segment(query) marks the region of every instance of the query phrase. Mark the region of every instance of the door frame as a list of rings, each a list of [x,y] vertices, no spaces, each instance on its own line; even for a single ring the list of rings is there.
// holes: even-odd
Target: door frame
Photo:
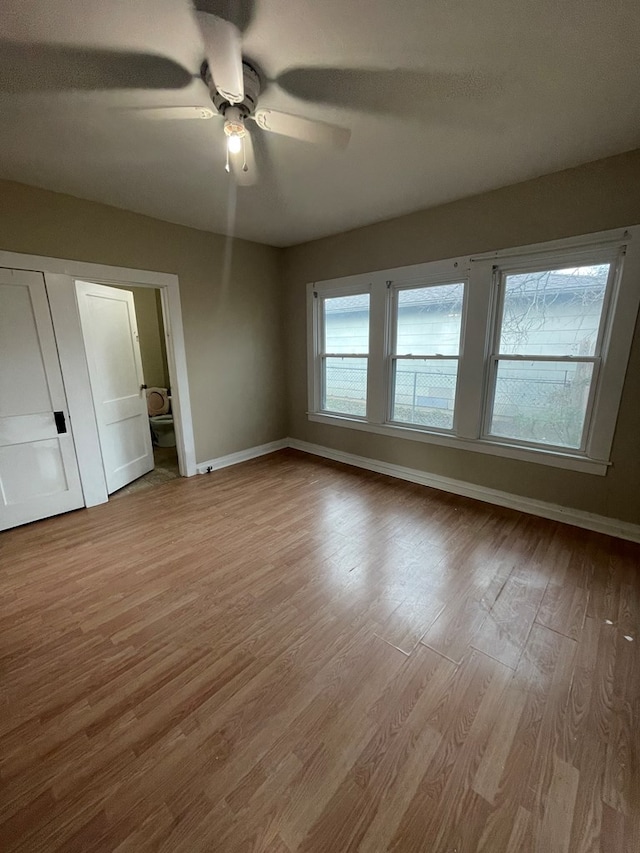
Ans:
[[[86,507],[107,502],[108,497],[77,299],[75,280],[83,280],[103,284],[160,289],[165,333],[165,341],[172,393],[172,405],[180,474],[185,477],[195,475],[197,471],[178,276],[173,274],[11,252],[0,250],[0,266],[43,272],[56,339]]]

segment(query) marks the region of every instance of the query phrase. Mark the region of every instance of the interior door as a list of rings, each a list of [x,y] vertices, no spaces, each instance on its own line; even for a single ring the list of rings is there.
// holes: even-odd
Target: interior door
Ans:
[[[60,367],[43,275],[36,272],[0,269],[0,529],[5,529],[84,506],[84,502]]]
[[[81,322],[87,357],[99,437],[108,492],[110,494],[153,469],[154,464],[133,296],[131,292],[103,285],[78,281],[76,285]]]

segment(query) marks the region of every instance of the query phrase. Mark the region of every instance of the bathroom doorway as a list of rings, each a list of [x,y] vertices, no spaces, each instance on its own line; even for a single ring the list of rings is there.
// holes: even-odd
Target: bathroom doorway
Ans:
[[[134,284],[105,284],[77,280],[76,287],[95,415],[107,488],[110,499],[147,489],[180,476],[175,426],[173,419],[171,385],[161,290],[153,287],[139,287]]]
[[[133,293],[144,381],[148,404],[147,408],[154,463],[153,469],[112,494],[112,498],[138,492],[169,481],[180,476],[175,430],[171,405],[171,390],[161,294],[160,288],[140,287],[129,285],[118,285],[119,289]]]

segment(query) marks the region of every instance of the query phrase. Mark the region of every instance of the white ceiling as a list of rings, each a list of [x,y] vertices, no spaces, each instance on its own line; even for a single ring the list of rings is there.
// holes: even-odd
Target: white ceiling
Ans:
[[[234,190],[225,171],[222,121],[153,121],[126,107],[209,103],[206,86],[197,78],[180,90],[59,92],[16,92],[15,75],[36,89],[47,75],[10,67],[12,52],[0,50],[0,176],[99,201],[174,222],[282,246],[335,233],[634,148],[640,144],[640,17],[636,0],[606,4],[598,0],[308,0],[255,0],[252,19],[244,34],[244,52],[269,78],[290,86],[297,76],[284,73],[300,66],[395,71],[381,80],[379,97],[361,79],[340,78],[338,88],[325,87],[328,101],[356,100],[371,110],[317,104],[294,97],[276,82],[268,85],[259,104],[351,127],[352,140],[346,152],[334,152],[254,129],[261,176],[257,186]],[[196,76],[204,56],[187,0],[0,0],[3,38],[33,44],[33,62],[44,62],[42,45],[53,43],[149,52],[172,58]]]

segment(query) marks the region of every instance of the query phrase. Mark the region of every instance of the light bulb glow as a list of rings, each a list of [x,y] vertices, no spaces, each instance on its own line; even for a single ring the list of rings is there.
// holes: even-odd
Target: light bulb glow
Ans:
[[[239,153],[241,149],[242,145],[242,141],[240,136],[234,134],[227,137],[227,146],[230,153],[235,154]]]

